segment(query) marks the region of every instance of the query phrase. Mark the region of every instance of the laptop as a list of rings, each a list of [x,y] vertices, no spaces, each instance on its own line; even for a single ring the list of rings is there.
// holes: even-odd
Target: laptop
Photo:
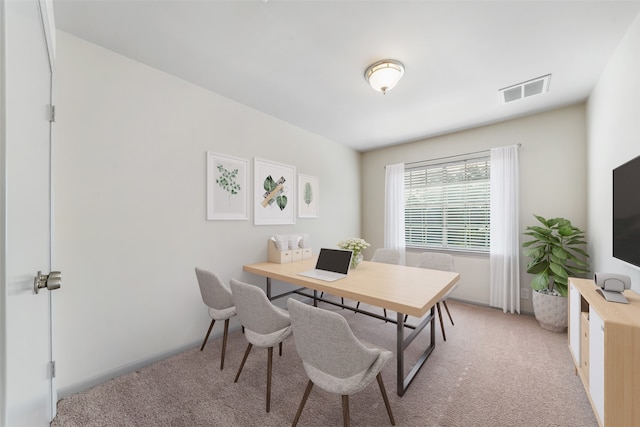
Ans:
[[[316,265],[315,269],[297,273],[300,275],[307,277],[321,280],[331,282],[347,277],[353,252],[350,250],[333,249],[321,248]]]

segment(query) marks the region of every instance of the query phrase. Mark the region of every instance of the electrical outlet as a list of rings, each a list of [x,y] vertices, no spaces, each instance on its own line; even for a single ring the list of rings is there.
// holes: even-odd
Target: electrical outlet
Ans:
[[[520,295],[521,299],[529,299],[529,289],[527,288],[521,288],[520,291]]]

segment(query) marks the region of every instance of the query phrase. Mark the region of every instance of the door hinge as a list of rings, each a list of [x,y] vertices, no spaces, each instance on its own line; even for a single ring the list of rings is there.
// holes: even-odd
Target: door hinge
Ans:
[[[55,367],[56,369],[55,361],[51,361],[50,363],[49,361],[49,370],[50,378],[55,378]]]
[[[55,122],[55,105],[50,105],[49,108],[49,121],[51,122]]]

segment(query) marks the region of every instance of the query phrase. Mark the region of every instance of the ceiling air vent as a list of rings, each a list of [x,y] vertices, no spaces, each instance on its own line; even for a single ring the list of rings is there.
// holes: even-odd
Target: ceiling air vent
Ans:
[[[548,92],[549,85],[551,74],[549,74],[528,81],[516,84],[499,90],[501,102],[503,104],[536,95]]]

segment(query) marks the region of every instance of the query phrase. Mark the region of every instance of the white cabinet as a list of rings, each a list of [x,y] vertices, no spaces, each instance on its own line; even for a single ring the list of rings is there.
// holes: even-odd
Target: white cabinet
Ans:
[[[605,396],[605,380],[604,376],[605,356],[605,339],[604,322],[597,312],[593,308],[589,308],[589,343],[588,347],[589,351],[589,394],[591,397],[593,405],[601,421],[605,419],[605,410],[604,406]]]
[[[625,426],[638,426],[640,418],[640,332],[640,295],[628,290],[623,293],[630,303],[624,304],[606,301],[598,292],[593,280],[571,278],[569,285],[569,331],[568,336],[569,346],[578,373],[586,390],[600,426],[610,427]]]

